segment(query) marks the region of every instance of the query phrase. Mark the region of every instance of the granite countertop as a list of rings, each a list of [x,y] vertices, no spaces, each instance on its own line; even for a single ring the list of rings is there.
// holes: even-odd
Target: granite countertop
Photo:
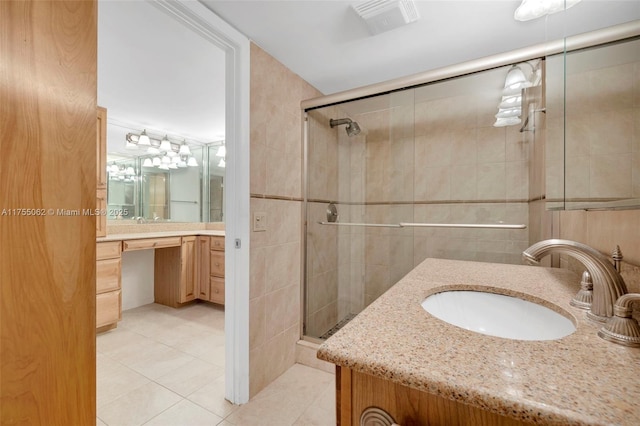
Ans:
[[[427,259],[368,307],[347,325],[320,346],[317,355],[322,360],[506,416],[540,424],[591,424],[640,425],[640,349],[623,347],[603,340],[597,336],[599,326],[587,320],[583,311],[569,305],[569,301],[579,288],[579,276],[567,270],[538,267],[433,259]],[[420,303],[428,296],[446,289],[483,289],[518,296],[547,306],[569,317],[578,328],[574,333],[559,340],[545,341],[519,341],[483,335],[445,323],[424,311]]]
[[[206,230],[202,229],[200,230],[186,230],[164,231],[141,232],[135,233],[129,233],[109,234],[105,237],[96,238],[96,242],[102,242],[124,240],[155,238],[198,235],[209,236],[225,236],[225,230]]]

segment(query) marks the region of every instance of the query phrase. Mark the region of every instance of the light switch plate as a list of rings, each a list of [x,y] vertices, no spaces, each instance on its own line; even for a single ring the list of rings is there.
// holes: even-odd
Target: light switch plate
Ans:
[[[266,212],[255,212],[253,215],[253,231],[256,232],[262,232],[267,230],[266,216]]]

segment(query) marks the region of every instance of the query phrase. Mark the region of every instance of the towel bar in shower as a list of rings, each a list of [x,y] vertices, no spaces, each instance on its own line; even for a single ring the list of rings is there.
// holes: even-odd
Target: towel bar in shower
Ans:
[[[330,222],[317,222],[321,225],[344,226],[367,227],[377,227],[398,228],[402,228],[401,224],[382,224],[366,223],[362,223]]]
[[[396,224],[384,224],[362,223],[351,223],[329,222],[317,222],[322,225],[347,226],[374,227],[401,228],[406,227],[426,227],[449,228],[470,228],[493,229],[525,229],[528,227],[524,224],[461,224],[439,223],[413,223],[403,222]]]

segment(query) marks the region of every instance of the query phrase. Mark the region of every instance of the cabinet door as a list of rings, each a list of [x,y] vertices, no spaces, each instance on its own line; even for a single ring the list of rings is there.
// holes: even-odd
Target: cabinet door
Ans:
[[[198,268],[197,283],[198,287],[197,298],[209,301],[210,287],[209,283],[210,275],[209,260],[210,246],[210,237],[206,236],[199,236],[197,239],[197,258]]]
[[[219,277],[211,276],[210,279],[210,283],[211,287],[210,292],[210,296],[209,301],[217,303],[224,305],[225,301],[225,280],[223,277]]]
[[[213,249],[210,253],[210,274],[215,276],[224,277],[225,273],[225,252],[221,251],[213,251]]]
[[[182,237],[181,254],[181,276],[179,290],[179,303],[185,303],[194,300],[196,296],[196,281],[197,273],[196,236]]]

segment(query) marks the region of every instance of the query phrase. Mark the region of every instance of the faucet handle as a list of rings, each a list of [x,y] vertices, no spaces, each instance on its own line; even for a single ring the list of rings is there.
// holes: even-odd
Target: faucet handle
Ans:
[[[598,331],[598,335],[605,340],[626,346],[633,347],[640,347],[640,326],[636,320],[632,317],[632,303],[640,301],[640,294],[628,293],[620,297],[616,302],[614,308],[614,315],[610,318],[602,329]]]
[[[588,271],[584,271],[582,275],[581,288],[577,294],[571,299],[570,304],[571,305],[580,309],[588,310],[591,308],[593,297],[593,283],[591,275]]]
[[[618,244],[616,246],[612,253],[612,257],[614,262],[614,268],[619,272],[621,272],[621,262],[623,258],[623,256],[620,248]]]

